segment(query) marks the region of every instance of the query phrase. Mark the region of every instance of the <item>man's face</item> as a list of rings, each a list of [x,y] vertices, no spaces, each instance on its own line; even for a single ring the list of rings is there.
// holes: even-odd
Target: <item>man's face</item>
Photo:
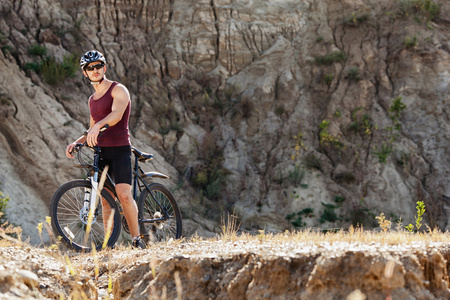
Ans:
[[[106,70],[106,66],[101,61],[97,61],[89,64],[84,68],[84,75],[94,82],[99,81],[103,78]]]

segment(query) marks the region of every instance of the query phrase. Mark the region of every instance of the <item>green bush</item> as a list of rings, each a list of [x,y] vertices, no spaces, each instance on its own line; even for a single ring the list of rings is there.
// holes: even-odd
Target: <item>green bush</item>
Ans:
[[[304,223],[302,217],[310,217],[314,216],[313,213],[313,208],[306,208],[296,213],[292,213],[287,215],[286,218],[293,226],[297,227],[301,227],[306,226],[306,225],[305,221]]]
[[[226,180],[226,178],[230,173],[230,171],[224,168],[218,168],[217,166],[213,169],[206,169],[201,171],[195,175],[193,182],[196,187],[200,188],[203,194],[209,199],[213,200],[217,200],[221,197],[222,193],[222,187]]]
[[[288,175],[289,181],[290,183],[296,187],[301,186],[303,185],[301,183],[303,179],[305,174],[305,170],[300,167],[299,165],[295,165],[293,171],[289,171],[289,177]]]
[[[425,17],[427,21],[434,21],[440,16],[442,4],[429,0],[401,0],[397,1],[398,5],[398,15],[404,17],[408,16],[408,15],[416,13]]]
[[[76,76],[76,71],[78,68],[78,58],[74,53],[64,57],[63,61],[59,62],[53,57],[49,57],[43,61],[39,71],[42,75],[45,82],[52,85],[62,81],[67,78],[72,78]]]
[[[4,217],[5,210],[10,199],[8,196],[4,195],[2,191],[0,191],[0,219],[1,221]]]
[[[403,40],[403,44],[404,44],[406,48],[410,48],[414,47],[418,44],[417,39],[417,37],[416,36],[412,37],[408,36]]]
[[[334,78],[334,75],[332,74],[325,74],[323,77],[324,82],[329,86],[329,84],[330,86]]]
[[[368,14],[364,14],[359,16],[356,15],[356,13],[352,13],[352,16],[347,18],[344,20],[344,24],[347,25],[356,26],[368,20],[369,19],[369,15]]]
[[[388,143],[384,143],[379,151],[376,151],[372,152],[378,157],[379,163],[386,163],[387,159],[387,158],[392,152],[392,144]],[[379,148],[377,147],[376,147],[376,150]]]
[[[343,219],[339,217],[338,217],[335,211],[336,208],[338,208],[338,206],[331,204],[323,203],[322,201],[322,205],[326,208],[325,209],[319,220],[321,224],[322,224],[328,221],[328,222],[332,222],[337,221]]]
[[[30,70],[32,70],[36,72],[39,72],[41,68],[41,64],[38,62],[32,62],[30,63],[26,63],[25,66],[25,71]]]
[[[345,61],[346,60],[346,56],[344,52],[342,51],[335,51],[331,53],[323,56],[319,56],[315,58],[314,62],[319,65],[332,65],[333,63]]]
[[[286,111],[285,107],[283,106],[285,105],[280,104],[282,105],[278,105],[275,110],[274,113],[279,117],[281,117]]]
[[[418,11],[419,10],[427,19],[428,20],[432,21],[438,18],[441,12],[441,6],[443,5],[430,0],[416,0],[412,2]]]
[[[344,171],[340,173],[337,173],[334,177],[336,182],[340,184],[349,184],[353,183],[356,179],[355,174],[351,171]]]
[[[29,47],[28,52],[31,56],[32,55],[43,57],[47,52],[47,50],[45,46],[41,46],[37,44],[34,44]]]
[[[361,80],[361,77],[359,75],[359,68],[357,67],[350,67],[347,72],[348,79],[350,80],[357,81]]]
[[[1,45],[1,50],[4,55],[5,55],[12,52],[13,48],[12,46],[8,45],[3,45],[2,47]]]
[[[340,142],[338,137],[333,136],[329,134],[328,129],[330,122],[329,120],[323,120],[319,126],[320,130],[319,134],[320,140],[320,144],[327,148],[331,148],[340,149],[344,148],[344,143]]]
[[[374,126],[372,123],[371,117],[367,114],[363,114],[362,117],[358,112],[362,110],[365,110],[361,107],[357,107],[352,111],[351,116],[352,122],[348,125],[348,129],[356,134],[358,134],[362,136],[371,135],[373,130]]]
[[[303,159],[303,163],[306,168],[310,170],[312,169],[316,169],[320,171],[322,171],[322,163],[320,159],[316,157],[313,153],[308,153]]]
[[[336,203],[340,203],[344,201],[345,201],[345,197],[341,196],[337,195],[339,196],[335,196],[334,200]]]

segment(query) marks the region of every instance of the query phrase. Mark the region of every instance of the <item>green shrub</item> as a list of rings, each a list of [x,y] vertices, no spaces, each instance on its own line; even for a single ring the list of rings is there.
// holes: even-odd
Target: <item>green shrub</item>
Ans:
[[[334,114],[333,115],[334,117],[339,118],[343,115],[341,114],[340,110],[336,110]]]
[[[331,85],[332,82],[334,78],[334,75],[332,74],[325,74],[323,78],[324,81],[328,86]]]
[[[356,205],[354,205],[352,210],[350,212],[350,220],[353,226],[363,226],[374,227],[378,225],[375,218],[375,214],[371,212],[368,207],[363,206],[361,202],[360,204]]]
[[[366,114],[361,115],[357,112],[363,110],[363,108],[361,107],[357,107],[352,111],[351,116],[352,122],[348,125],[348,129],[356,134],[363,136],[367,135],[371,135],[374,127],[371,120],[370,116]]]
[[[285,105],[278,105],[275,110],[274,112],[277,116],[281,117],[286,111],[286,110],[284,106]]]
[[[361,77],[359,75],[359,68],[357,67],[350,67],[347,72],[348,79],[350,80],[357,81],[361,80]]]
[[[301,183],[303,179],[305,174],[305,170],[298,165],[295,165],[293,171],[289,171],[289,173],[288,177],[289,181],[293,186],[298,187],[307,188],[308,186],[307,184],[303,184]]]
[[[399,130],[401,129],[401,125],[399,121],[401,114],[407,107],[402,101],[402,97],[396,97],[393,101],[391,105],[388,110],[390,119],[393,121],[395,130]]]
[[[427,21],[434,21],[440,16],[442,4],[429,0],[401,0],[397,1],[398,5],[398,15],[404,17],[414,14],[418,14],[426,18]]]
[[[217,200],[221,197],[224,184],[225,185],[227,176],[231,174],[229,170],[223,167],[223,149],[216,144],[215,137],[210,134],[207,134],[204,139],[203,143],[200,148],[199,151],[200,156],[204,162],[204,164],[197,167],[197,169],[194,173],[193,177],[193,184],[196,188],[200,189],[203,194],[204,195],[211,200]]]
[[[322,171],[322,167],[321,165],[322,163],[320,159],[316,157],[313,153],[308,153],[303,159],[303,163],[306,168],[311,170],[312,169],[316,169],[320,171]]]
[[[344,148],[344,146],[342,142],[340,142],[338,137],[333,136],[328,133],[328,128],[330,124],[330,120],[323,120],[319,126],[320,130],[319,134],[320,140],[320,144],[326,147],[327,148],[333,148],[340,149]]]
[[[72,78],[76,76],[76,71],[79,65],[78,61],[78,57],[74,54],[69,55],[64,57],[62,62],[58,62],[54,57],[49,57],[44,60],[40,68],[40,72],[42,75],[45,82],[52,85],[62,81],[67,78]]]
[[[346,56],[344,52],[342,51],[335,51],[331,53],[323,56],[319,56],[315,58],[314,62],[319,65],[332,65],[333,63],[345,61],[346,60]]]
[[[417,37],[416,36],[412,37],[408,36],[403,40],[403,44],[404,44],[406,48],[410,48],[414,47],[418,44],[417,39]]]
[[[29,47],[28,52],[31,56],[32,55],[43,57],[47,52],[47,48],[45,46],[41,46],[37,44],[34,44]]]
[[[375,151],[373,153],[378,156],[379,163],[386,163],[387,159],[387,158],[392,152],[392,144],[388,143],[383,143],[380,150],[379,151]],[[376,150],[379,148],[377,147],[376,147]]]
[[[4,220],[4,214],[7,206],[10,199],[8,196],[4,195],[4,194],[1,190],[0,193],[0,222],[3,218]]]
[[[214,200],[218,200],[221,196],[221,187],[225,182],[226,178],[230,173],[228,169],[222,168],[217,168],[210,170],[207,169],[200,171],[194,178],[194,186],[200,188],[205,196],[209,199]]]
[[[441,12],[441,8],[442,4],[429,0],[414,0],[413,3],[416,9],[420,11],[426,18],[427,20],[431,21],[436,20],[439,16]]]
[[[352,13],[352,16],[348,18],[345,19],[344,22],[345,25],[349,25],[356,26],[368,20],[369,19],[369,15],[368,14],[364,14],[359,16],[356,15],[356,13]]]
[[[417,204],[416,208],[417,212],[417,216],[415,216],[415,220],[416,230],[419,231],[422,225],[423,218],[422,217],[425,212],[425,206],[423,201],[417,201],[416,204]],[[412,232],[412,231],[414,227],[412,224],[409,224],[409,225],[405,227],[408,231]]]
[[[2,53],[5,55],[12,52],[13,48],[13,47],[9,45],[5,45],[1,47]]]
[[[302,218],[305,216],[306,217],[310,217],[314,216],[313,213],[313,208],[306,208],[296,213],[292,213],[287,215],[286,218],[293,226],[298,227],[302,227],[306,225]]]
[[[343,219],[339,217],[338,217],[335,211],[335,210],[338,206],[331,204],[323,203],[322,201],[322,205],[326,208],[325,209],[319,220],[321,224],[322,224],[328,221],[328,222],[332,222],[337,221]]]
[[[351,171],[346,171],[339,173],[334,176],[337,183],[343,184],[341,183],[349,184],[353,183],[356,179],[355,174]]]
[[[32,62],[30,63],[26,63],[25,66],[25,71],[30,70],[32,70],[36,72],[39,72],[41,68],[41,64],[38,62]]]
[[[345,201],[345,197],[341,196],[335,196],[334,200],[336,203],[340,203],[344,201]]]

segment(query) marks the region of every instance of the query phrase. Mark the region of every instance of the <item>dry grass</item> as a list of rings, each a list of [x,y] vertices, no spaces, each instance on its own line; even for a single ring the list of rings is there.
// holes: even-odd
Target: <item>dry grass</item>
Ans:
[[[262,230],[255,235],[239,231],[238,218],[232,214],[222,219],[221,233],[212,238],[205,238],[195,235],[191,237],[160,243],[150,244],[146,250],[137,250],[125,245],[119,245],[114,249],[105,249],[101,251],[82,254],[69,251],[53,251],[53,256],[57,253],[59,259],[73,278],[80,279],[89,277],[93,278],[96,285],[105,291],[105,299],[112,296],[113,287],[116,279],[131,266],[145,264],[149,264],[154,277],[156,277],[158,265],[163,261],[179,256],[185,256],[210,257],[239,255],[249,253],[266,256],[292,256],[337,255],[349,251],[372,252],[388,252],[392,251],[406,255],[416,251],[425,251],[432,248],[442,249],[448,251],[450,240],[450,233],[428,228],[427,232],[411,233],[398,226],[396,230],[377,231],[351,227],[347,230],[339,230],[335,232],[324,232],[310,228],[300,231],[287,231],[283,233],[267,233]],[[0,227],[0,247],[33,247],[28,244],[7,235],[4,228]],[[87,299],[86,290],[82,290],[78,285],[70,286],[70,297],[78,297],[82,299]],[[177,290],[179,296],[182,292],[182,287],[178,285]]]
[[[287,232],[279,234],[266,234],[263,241],[283,242],[285,241],[303,243],[313,243],[315,244],[340,242],[368,244],[373,243],[381,243],[391,245],[395,245],[408,244],[418,242],[450,242],[450,234],[447,232],[443,233],[437,230],[429,230],[428,232],[416,233],[411,233],[403,230],[399,231],[380,232],[376,231],[366,231],[361,228],[356,228],[350,227],[348,231],[340,230],[336,232],[328,232],[326,233],[311,229],[307,229],[302,231],[292,232]],[[256,238],[260,239],[260,237],[243,234],[238,237],[238,239],[251,240]]]
[[[9,247],[17,245],[22,245],[24,244],[21,239],[22,229],[19,227],[14,226],[7,221],[3,222],[0,222],[0,247]],[[4,213],[0,211],[0,221]]]

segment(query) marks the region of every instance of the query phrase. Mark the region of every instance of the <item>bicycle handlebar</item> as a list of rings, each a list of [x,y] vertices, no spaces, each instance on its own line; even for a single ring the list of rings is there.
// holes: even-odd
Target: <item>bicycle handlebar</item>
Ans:
[[[79,151],[82,147],[87,146],[87,143],[85,142],[83,143],[77,143],[70,153],[75,153]],[[109,129],[109,124],[106,124],[101,128],[98,136],[100,136],[108,127]],[[86,130],[83,134],[83,136],[87,136],[88,132],[88,130]]]

